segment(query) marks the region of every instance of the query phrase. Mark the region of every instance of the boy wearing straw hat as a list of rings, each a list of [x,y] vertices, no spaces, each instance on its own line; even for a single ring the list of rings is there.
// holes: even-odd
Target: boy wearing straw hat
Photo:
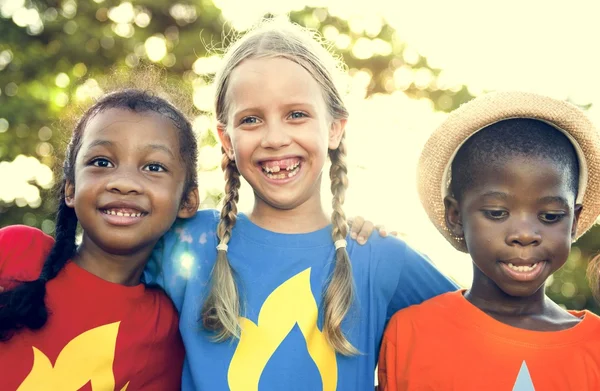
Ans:
[[[419,191],[421,200],[432,222],[454,247],[470,254],[474,265],[473,283],[470,289],[445,294],[397,313],[388,325],[380,353],[379,382],[382,390],[539,390],[600,390],[600,318],[587,311],[565,311],[544,294],[545,281],[566,262],[572,241],[589,229],[600,213],[600,140],[592,124],[582,111],[568,103],[529,93],[503,92],[483,96],[459,107],[434,133],[425,145],[419,164]]]

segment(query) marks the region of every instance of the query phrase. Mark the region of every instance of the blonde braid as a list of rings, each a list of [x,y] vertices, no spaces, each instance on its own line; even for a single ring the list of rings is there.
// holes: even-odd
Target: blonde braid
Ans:
[[[336,351],[347,356],[358,354],[358,350],[346,339],[341,328],[342,321],[349,311],[354,299],[355,292],[351,263],[345,247],[341,247],[336,250],[336,260],[331,280],[324,295],[324,333],[327,340]],[[347,168],[345,161],[346,154],[344,138],[336,150],[328,150],[331,161],[330,177],[331,181],[331,189],[333,196],[332,204],[333,208],[332,219],[332,237],[334,241],[345,239],[348,232],[345,214],[342,208],[345,198],[345,193],[348,185]]]
[[[240,337],[240,329],[238,317],[240,316],[240,301],[238,289],[234,277],[234,272],[227,258],[227,251],[219,248],[216,261],[212,271],[210,291],[202,309],[202,316],[203,324],[206,329],[216,331],[215,340],[220,342],[233,337]],[[231,237],[231,232],[236,222],[237,216],[237,203],[239,199],[240,175],[234,160],[230,160],[223,150],[222,167],[226,181],[225,190],[225,196],[217,230],[220,245],[227,245]]]

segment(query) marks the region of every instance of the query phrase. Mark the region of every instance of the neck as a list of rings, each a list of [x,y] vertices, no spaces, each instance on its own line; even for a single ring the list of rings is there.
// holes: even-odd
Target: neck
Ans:
[[[330,219],[325,212],[320,201],[320,194],[316,197],[312,197],[304,203],[291,209],[279,209],[268,204],[255,195],[255,200],[253,209],[249,216],[250,220],[255,224],[270,231],[281,233],[305,233],[315,231],[325,227],[330,223]]]
[[[101,248],[88,237],[84,234],[82,242],[78,249],[73,261],[87,271],[107,281],[127,286],[139,285],[143,270],[152,250],[152,245],[129,254],[118,254],[112,253]]]
[[[550,300],[546,298],[544,286],[543,284],[533,295],[521,297],[508,295],[497,286],[496,283],[483,274],[475,265],[474,267],[474,275],[472,287],[464,295],[467,300],[483,311],[491,315],[506,317],[515,317],[543,315],[549,311]]]

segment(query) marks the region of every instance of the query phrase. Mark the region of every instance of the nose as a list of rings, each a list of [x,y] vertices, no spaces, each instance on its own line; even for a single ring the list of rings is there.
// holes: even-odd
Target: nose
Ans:
[[[510,232],[506,237],[506,241],[508,245],[515,246],[536,246],[541,243],[542,239],[539,228],[536,224],[530,221],[524,219],[515,223],[512,228]]]
[[[271,123],[264,127],[264,133],[261,142],[261,147],[266,148],[276,149],[284,147],[290,144],[292,140],[285,125],[280,123]]]
[[[138,176],[139,174],[135,168],[129,169],[121,167],[115,171],[106,184],[106,190],[113,193],[128,194],[143,194],[143,186]]]

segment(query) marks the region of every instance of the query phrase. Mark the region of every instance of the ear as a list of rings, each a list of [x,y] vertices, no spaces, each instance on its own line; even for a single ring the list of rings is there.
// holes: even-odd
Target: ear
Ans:
[[[574,208],[574,216],[573,223],[571,231],[571,235],[573,239],[576,235],[577,231],[577,227],[580,215],[583,209],[583,205],[581,204],[576,204]]]
[[[347,121],[346,119],[340,119],[336,120],[333,120],[330,127],[329,133],[328,148],[333,150],[338,148],[339,145],[345,132],[345,128]]]
[[[74,208],[74,204],[75,186],[71,181],[67,180],[65,184],[65,203],[68,207],[73,208]]]
[[[235,158],[234,151],[232,145],[231,138],[229,134],[225,125],[219,122],[217,125],[218,135],[222,146],[229,159],[233,161]]]
[[[464,232],[461,218],[460,213],[460,209],[458,201],[454,198],[450,196],[446,196],[444,199],[445,211],[445,220],[447,228],[451,231],[453,235],[460,238],[464,237]]]
[[[199,188],[195,187],[189,191],[185,199],[182,203],[178,212],[177,217],[185,219],[188,218],[193,217],[199,208],[199,194],[198,189]]]

